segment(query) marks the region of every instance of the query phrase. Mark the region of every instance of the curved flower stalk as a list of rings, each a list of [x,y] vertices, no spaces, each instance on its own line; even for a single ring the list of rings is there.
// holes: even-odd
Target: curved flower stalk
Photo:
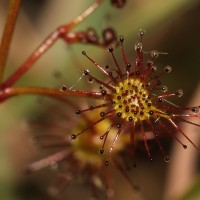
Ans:
[[[146,61],[144,58],[144,53],[142,45],[142,40],[144,33],[143,29],[140,32],[140,40],[135,45],[136,58],[133,64],[129,62],[126,56],[123,44],[124,42],[124,37],[120,35],[119,40],[121,48],[123,64],[119,63],[114,53],[113,47],[109,45],[108,50],[113,60],[115,65],[103,67],[95,61],[84,51],[81,53],[94,64],[105,77],[104,81],[93,76],[88,69],[83,70],[83,75],[88,78],[89,82],[94,82],[101,87],[95,91],[84,91],[68,89],[64,85],[62,89],[64,93],[80,96],[84,93],[87,97],[99,99],[98,103],[94,106],[91,106],[82,110],[78,109],[75,114],[80,115],[90,113],[99,113],[99,117],[93,120],[90,126],[87,127],[82,130],[71,135],[71,139],[74,140],[80,136],[88,133],[84,132],[96,125],[101,123],[105,120],[109,119],[112,123],[107,129],[112,130],[114,126],[118,128],[112,143],[110,146],[105,164],[109,165],[109,158],[118,142],[124,133],[128,134],[130,138],[130,145],[134,152],[135,142],[135,135],[136,131],[139,131],[144,142],[145,149],[150,160],[152,160],[151,154],[147,139],[148,135],[144,132],[149,131],[153,133],[156,141],[165,161],[168,162],[170,159],[166,153],[160,141],[159,137],[164,133],[172,137],[186,149],[187,145],[180,140],[176,134],[178,132],[185,137],[194,148],[200,152],[199,148],[195,144],[183,130],[179,127],[178,123],[181,122],[187,123],[194,126],[200,127],[200,125],[192,122],[187,118],[199,118],[200,114],[198,114],[199,106],[191,107],[180,107],[170,102],[170,98],[175,97],[181,97],[184,93],[180,89],[173,93],[169,93],[167,86],[162,85],[161,78],[172,71],[172,67],[168,66],[158,70],[155,61],[158,56],[166,53],[155,51],[150,51],[151,59]],[[106,142],[110,136],[109,132],[102,132],[102,146],[99,151],[103,153]],[[187,114],[181,114],[183,111],[187,111]]]
[[[116,127],[108,128],[107,127],[113,126],[109,120],[104,120],[104,122],[95,126],[85,131],[87,132],[82,138],[78,138],[76,142],[69,140],[71,132],[81,130],[86,126],[92,124],[92,119],[97,117],[98,113],[92,113],[88,115],[84,115],[79,121],[79,125],[77,127],[77,118],[72,116],[71,113],[77,105],[67,100],[65,106],[68,105],[68,109],[63,109],[63,105],[59,104],[50,104],[46,101],[43,107],[45,111],[37,117],[37,121],[33,121],[29,123],[31,134],[32,136],[34,133],[33,139],[34,143],[42,149],[43,153],[46,151],[51,153],[51,155],[44,158],[31,164],[26,168],[26,172],[29,174],[37,171],[49,166],[53,167],[57,166],[57,173],[58,175],[55,182],[50,186],[48,190],[50,194],[57,198],[62,197],[63,193],[72,182],[76,182],[81,179],[83,183],[88,183],[89,189],[92,197],[96,197],[100,196],[109,199],[113,199],[114,189],[111,169],[104,166],[105,157],[101,155],[101,150],[98,154],[99,149],[101,146],[101,139],[100,139],[102,131],[109,132],[110,137],[107,139],[107,143],[112,143],[112,139],[115,135]],[[128,176],[121,163],[121,160],[125,160],[120,155],[126,148],[129,141],[127,135],[124,135],[118,145],[113,151],[112,161],[119,171],[133,188],[136,189],[136,187]]]

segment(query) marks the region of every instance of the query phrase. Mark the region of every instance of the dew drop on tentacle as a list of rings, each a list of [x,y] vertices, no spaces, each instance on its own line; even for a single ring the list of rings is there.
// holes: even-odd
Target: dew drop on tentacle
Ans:
[[[142,43],[142,39],[145,33],[145,30],[141,29],[140,28],[139,34],[140,40]]]
[[[100,116],[103,117],[105,117],[106,113],[102,111],[101,113],[100,111]]]
[[[169,156],[165,156],[164,159],[165,162],[170,162],[170,160]]]
[[[191,110],[192,112],[197,113],[198,113],[200,108],[198,107],[192,107]]]
[[[99,154],[103,154],[104,152],[103,148],[102,150],[101,148],[99,151]]]
[[[87,76],[88,74],[89,76],[89,70],[88,69],[84,69],[83,71],[83,75]]]
[[[62,85],[60,89],[60,91],[66,91],[67,89],[68,88],[64,85]]]
[[[164,69],[164,70],[166,73],[170,73],[172,71],[172,67],[170,66],[166,66]]]
[[[76,134],[72,134],[70,138],[71,140],[75,140],[77,137],[77,135]]]
[[[165,93],[166,92],[168,91],[168,87],[166,86],[162,86],[161,91]]]
[[[107,91],[103,89],[102,88],[101,93],[103,96],[107,94]]]
[[[142,43],[140,42],[136,42],[135,45],[135,51],[142,51]]]
[[[114,50],[112,45],[109,45],[107,49],[109,52],[113,52],[113,50]]]
[[[86,55],[86,51],[82,51],[82,54],[85,55]]]
[[[180,89],[176,91],[175,94],[176,96],[181,97],[183,96],[183,90]]]
[[[156,72],[157,70],[157,66],[153,65],[151,68],[151,72]]]
[[[155,58],[153,59],[158,58],[159,54],[159,52],[155,50],[152,50],[150,53],[152,58]]]
[[[184,145],[183,143],[183,148],[186,149],[187,149],[187,145]]]
[[[118,37],[118,41],[121,43],[125,42],[124,41],[124,37],[125,36],[121,35]]]
[[[81,110],[76,110],[76,114],[78,115],[81,114]]]
[[[107,159],[105,162],[105,166],[108,166],[109,165],[109,161]]]

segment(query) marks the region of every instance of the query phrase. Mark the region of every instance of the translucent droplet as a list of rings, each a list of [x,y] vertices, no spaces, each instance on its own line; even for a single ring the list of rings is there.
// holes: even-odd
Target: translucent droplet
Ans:
[[[151,51],[151,57],[154,58],[158,58],[159,54],[159,52],[155,50]]]
[[[180,89],[176,91],[175,95],[179,97],[182,97],[183,95],[183,90]]]
[[[164,69],[164,70],[166,73],[170,73],[172,71],[172,67],[170,66],[166,66]]]
[[[170,162],[170,158],[167,156],[165,156],[164,159],[165,162]]]
[[[151,69],[152,73],[153,72],[157,71],[157,67],[156,66],[152,66]]]
[[[191,110],[192,112],[197,113],[199,112],[199,107],[192,107]]]
[[[142,43],[140,42],[136,42],[135,46],[135,50],[138,51],[142,51]]]
[[[161,88],[162,92],[167,92],[168,91],[168,87],[166,86],[164,86]]]
[[[145,30],[144,29],[140,29],[139,34],[139,36],[142,36],[140,37],[144,36],[145,32]]]
[[[60,89],[60,91],[64,91],[68,89],[67,88],[65,85],[62,85]]]

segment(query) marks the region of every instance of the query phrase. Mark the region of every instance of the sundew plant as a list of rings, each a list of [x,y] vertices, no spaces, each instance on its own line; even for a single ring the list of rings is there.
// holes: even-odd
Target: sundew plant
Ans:
[[[27,188],[16,198],[26,198],[65,199],[65,195],[69,192],[70,185],[77,184],[73,190],[74,194],[78,195],[80,191],[89,192],[91,197],[97,198],[118,199],[131,198],[137,185],[142,199],[171,199],[171,196],[183,199],[198,198],[198,180],[191,192],[183,195],[195,178],[197,166],[194,161],[188,161],[188,157],[192,158],[199,153],[199,142],[200,118],[199,109],[200,103],[198,94],[199,70],[198,40],[199,32],[199,1],[173,1],[161,2],[154,0],[150,1],[100,0],[89,0],[85,2],[61,0],[60,3],[42,0],[39,4],[34,1],[12,0],[0,2],[0,14],[1,37],[0,54],[0,83],[1,141],[0,146],[2,151],[0,174],[0,183],[3,187],[0,198],[5,199],[11,199],[16,193],[11,192],[10,180],[21,177],[15,181],[14,187],[18,188],[25,181],[26,187],[31,186],[26,181],[30,179],[37,184],[35,177],[45,174],[38,178],[40,191],[48,196],[27,196]],[[55,186],[46,191],[44,182],[55,172],[48,170],[49,166],[56,166]],[[41,104],[34,100],[40,96],[45,96],[58,102],[57,110],[54,105],[50,106],[48,101]],[[185,161],[188,165],[178,161],[171,150],[172,141],[183,148],[176,150],[179,158]],[[182,170],[175,171],[174,163],[181,169],[186,169],[181,177],[190,177],[184,181],[176,177]],[[167,168],[173,169],[172,181],[175,185],[165,182],[168,178]],[[34,134],[38,140],[35,144],[28,147],[29,142],[25,138],[32,141]],[[21,128],[21,124],[26,124],[28,131]],[[38,157],[34,153],[34,148],[38,148]],[[37,123],[33,125],[30,118],[34,118]],[[115,168],[119,171],[118,176],[114,172]],[[196,100],[188,104],[192,98]],[[36,105],[41,109],[33,109]],[[130,186],[134,190],[127,191]],[[88,188],[83,189],[84,183]],[[31,192],[35,187],[30,187]],[[49,110],[43,113],[43,109]]]

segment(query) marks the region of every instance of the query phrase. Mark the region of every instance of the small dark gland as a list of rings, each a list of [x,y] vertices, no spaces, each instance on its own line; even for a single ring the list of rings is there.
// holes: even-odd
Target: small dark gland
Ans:
[[[84,51],[81,52],[83,53],[81,54],[86,55],[86,52]]]
[[[165,162],[170,162],[170,158],[167,156],[165,156],[164,159]]]
[[[154,113],[153,110],[150,110],[149,113],[151,115],[155,114]]]
[[[164,102],[163,101],[163,100],[160,96],[158,99],[159,104],[160,103]]]
[[[88,80],[89,83],[92,83],[93,81],[92,77],[89,77]]]
[[[60,91],[66,91],[67,89],[68,88],[64,85],[62,85],[62,88],[61,86]]]
[[[121,125],[119,124],[116,125],[117,128],[121,128]]]
[[[117,114],[118,117],[121,117],[122,115],[121,111],[120,113],[119,111]]]
[[[125,42],[124,41],[124,36],[119,36],[118,41],[121,43]]]
[[[107,93],[107,91],[105,90],[101,90],[101,94],[104,95],[108,94]]]
[[[187,145],[183,145],[183,148],[186,149],[187,149]]]
[[[155,50],[151,51],[151,57],[154,58],[158,58],[159,54],[159,52]]]
[[[197,113],[199,112],[199,107],[192,107],[191,110],[192,112]]]
[[[151,69],[152,72],[154,72],[158,69],[157,68],[156,66],[152,66]]]
[[[112,72],[108,72],[109,75],[112,76]]]
[[[181,97],[183,96],[183,92],[180,88],[179,90],[177,90],[175,94],[176,96]]]
[[[76,114],[79,115],[81,112],[81,110],[76,110]]]
[[[83,73],[83,75],[89,75],[89,70],[84,70]]]
[[[105,116],[105,112],[100,112],[100,116],[103,117]]]
[[[104,137],[102,136],[100,136],[101,141]]]
[[[99,151],[100,154],[103,154],[104,152],[103,148],[102,150],[101,148]]]
[[[129,62],[127,65],[127,68],[130,68],[131,66],[131,64]]]
[[[149,60],[147,62],[147,66],[149,66],[149,67],[153,65],[153,61]]]
[[[167,92],[168,90],[167,86],[164,86],[161,88],[162,92]]]
[[[166,66],[164,69],[164,70],[166,73],[170,73],[172,70],[173,69],[169,66]]]
[[[72,134],[71,137],[72,140],[75,140],[77,136],[74,134]]]
[[[133,121],[133,117],[130,116],[129,119],[129,121]]]
[[[142,36],[144,36],[145,32],[144,30],[140,29],[139,35]]]
[[[109,52],[113,52],[113,47],[111,46],[109,46],[108,49]]]
[[[109,69],[109,65],[107,65],[106,64],[105,69]]]
[[[105,165],[108,166],[109,164],[109,162],[107,161],[105,161]]]

